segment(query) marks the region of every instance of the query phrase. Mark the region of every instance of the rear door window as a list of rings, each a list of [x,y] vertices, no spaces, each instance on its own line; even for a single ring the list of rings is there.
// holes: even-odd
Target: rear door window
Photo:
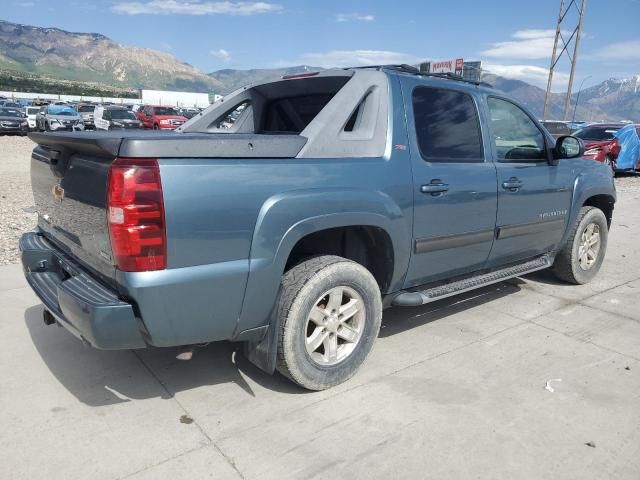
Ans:
[[[477,110],[472,97],[464,92],[430,87],[418,87],[413,90],[412,99],[417,141],[422,158],[429,162],[453,162],[458,163],[483,162],[484,158],[481,133]]]

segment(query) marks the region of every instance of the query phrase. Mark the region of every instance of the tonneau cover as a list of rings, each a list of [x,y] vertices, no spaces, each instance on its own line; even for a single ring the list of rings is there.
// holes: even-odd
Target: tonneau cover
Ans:
[[[176,132],[119,130],[115,131],[40,133],[36,132],[28,134],[33,141],[52,150],[70,150],[92,155],[105,155],[125,157],[178,158],[295,158],[306,143],[307,139],[299,135],[289,134],[188,133]]]

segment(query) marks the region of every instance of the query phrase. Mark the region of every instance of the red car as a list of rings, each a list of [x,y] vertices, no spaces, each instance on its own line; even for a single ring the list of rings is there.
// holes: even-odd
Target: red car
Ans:
[[[617,139],[613,136],[615,132],[624,126],[624,124],[591,124],[577,131],[573,135],[583,140],[585,144],[585,150],[584,157],[592,159],[610,165],[614,170],[616,167],[616,161],[617,157],[620,152],[620,146]]]
[[[176,108],[169,106],[146,105],[135,113],[137,118],[139,119],[144,129],[167,130],[172,130],[184,124],[189,119],[179,114]]]

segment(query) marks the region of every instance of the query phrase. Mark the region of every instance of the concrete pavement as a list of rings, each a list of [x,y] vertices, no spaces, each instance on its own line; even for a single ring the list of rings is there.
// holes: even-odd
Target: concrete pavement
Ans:
[[[0,394],[0,479],[99,479],[173,479],[403,478],[572,479],[640,479],[640,224],[636,208],[640,191],[621,191],[604,268],[594,283],[579,288],[560,284],[544,272],[420,308],[387,310],[374,354],[354,379],[330,391],[315,393],[304,392],[279,376],[267,376],[247,362],[232,344],[213,344],[197,351],[192,362],[177,362],[174,349],[104,352],[87,348],[61,328],[43,326],[41,305],[25,283],[17,265],[0,268]]]

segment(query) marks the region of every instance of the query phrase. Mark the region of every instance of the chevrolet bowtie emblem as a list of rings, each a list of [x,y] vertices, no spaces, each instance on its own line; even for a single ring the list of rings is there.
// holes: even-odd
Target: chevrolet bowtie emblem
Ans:
[[[59,185],[55,185],[52,189],[52,193],[55,199],[62,201],[64,197],[64,189]]]

